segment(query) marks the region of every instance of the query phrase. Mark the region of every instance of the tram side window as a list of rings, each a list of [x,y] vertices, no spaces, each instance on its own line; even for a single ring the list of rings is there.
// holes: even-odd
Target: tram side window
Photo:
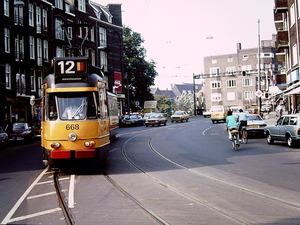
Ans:
[[[106,92],[104,88],[102,90],[101,88],[99,93],[100,113],[100,118],[102,119],[106,119],[107,117],[107,104],[105,104],[106,98]]]
[[[47,113],[48,111],[47,115],[49,120],[56,120],[57,118],[57,109],[56,105],[55,98],[54,94],[50,94],[48,100],[49,100],[47,106]]]
[[[90,119],[96,119],[98,118],[97,111],[97,102],[99,102],[98,99],[98,94],[97,96],[96,92],[91,93],[88,97],[88,102],[87,117]]]

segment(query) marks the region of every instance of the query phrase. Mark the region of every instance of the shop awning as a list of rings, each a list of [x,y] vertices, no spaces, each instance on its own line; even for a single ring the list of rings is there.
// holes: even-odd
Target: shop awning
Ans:
[[[285,93],[284,95],[300,94],[300,86],[298,87],[297,87]]]
[[[279,89],[278,86],[269,86],[269,93],[274,94],[278,94],[282,92],[283,91]]]

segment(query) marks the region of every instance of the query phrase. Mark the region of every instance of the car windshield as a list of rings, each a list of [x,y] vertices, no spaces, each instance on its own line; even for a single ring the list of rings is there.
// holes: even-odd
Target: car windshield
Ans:
[[[150,118],[157,118],[161,116],[161,114],[154,114],[150,115]]]
[[[183,115],[185,113],[181,111],[177,111],[176,110],[175,115]]]
[[[13,125],[13,130],[24,130],[25,128],[25,124],[21,123],[16,123],[14,124]]]
[[[262,120],[262,118],[260,116],[256,115],[248,115],[247,118],[247,120]]]

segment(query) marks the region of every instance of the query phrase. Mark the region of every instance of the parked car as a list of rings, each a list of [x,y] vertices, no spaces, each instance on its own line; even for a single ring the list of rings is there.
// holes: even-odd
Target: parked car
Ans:
[[[8,140],[8,134],[5,132],[4,131],[2,127],[0,125],[0,143],[1,147],[5,147]]]
[[[264,133],[264,129],[267,125],[267,123],[263,120],[261,116],[257,114],[248,114],[247,117],[247,129],[246,129],[249,134],[256,134],[263,135]]]
[[[204,112],[203,113],[204,118],[209,117],[210,117],[211,114],[210,109],[208,109]]]
[[[268,144],[273,144],[275,140],[280,141],[287,142],[287,143],[289,147],[293,147],[296,143],[300,141],[300,114],[293,114],[289,115],[284,115],[278,119],[278,121],[274,124],[276,125],[265,126],[264,131],[267,141]]]
[[[146,119],[150,118],[150,116],[154,113],[146,113],[143,118],[146,120]]]
[[[154,126],[155,125],[159,126],[163,124],[165,126],[167,122],[167,117],[166,117],[161,113],[155,113],[151,114],[149,118],[145,120],[145,124],[147,128],[150,125]]]
[[[176,112],[172,115],[171,116],[171,122],[173,123],[174,121],[179,122],[179,121],[182,122],[185,120],[187,123],[190,117],[188,113],[184,111],[174,111]]]
[[[125,115],[122,119],[120,125],[123,126],[133,126],[144,125],[144,120],[141,115],[136,114],[133,114],[129,115]]]
[[[8,135],[8,140],[11,141],[22,141],[33,142],[34,135],[31,128],[28,123],[14,123],[12,124],[8,124],[6,127],[5,131]]]

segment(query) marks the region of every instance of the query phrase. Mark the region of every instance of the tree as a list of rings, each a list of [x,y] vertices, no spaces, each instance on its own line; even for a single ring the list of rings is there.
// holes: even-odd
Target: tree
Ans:
[[[155,67],[155,62],[152,60],[149,62],[145,60],[146,55],[146,51],[142,45],[144,41],[139,33],[134,32],[128,27],[123,27],[124,56],[125,80],[125,86],[127,89],[127,98],[129,97],[130,101],[130,105],[126,107],[129,112],[130,107],[134,112],[141,108],[139,105],[143,105],[144,101],[155,100],[151,92],[150,86],[154,85],[154,81],[157,74]],[[138,102],[140,104],[135,104]]]
[[[189,113],[193,112],[194,108],[194,98],[193,94],[184,94],[182,95],[175,100],[176,106],[177,106],[177,110],[181,110],[185,111]]]
[[[172,102],[170,98],[164,95],[154,95],[154,97],[157,102],[157,108],[160,112],[165,113],[167,113],[169,116],[171,113],[171,111],[173,107],[175,107],[173,102]]]

